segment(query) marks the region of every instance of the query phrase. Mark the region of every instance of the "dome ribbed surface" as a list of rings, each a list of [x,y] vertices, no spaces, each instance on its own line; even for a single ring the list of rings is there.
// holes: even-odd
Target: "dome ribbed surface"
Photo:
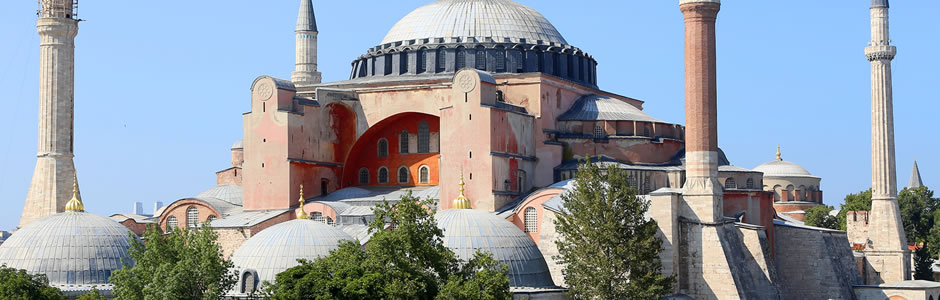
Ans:
[[[550,42],[567,44],[566,40],[546,18],[536,11],[526,6],[510,0],[440,0],[421,7],[413,11],[396,23],[383,39],[382,44],[403,41],[431,38],[470,37],[480,40],[489,37],[500,43],[503,38],[526,39],[527,43],[535,43],[539,40],[546,44]]]
[[[240,206],[243,204],[243,189],[241,186],[233,185],[219,185],[202,192],[195,197],[198,198],[214,198],[219,199],[228,203]]]
[[[354,240],[351,236],[332,226],[307,219],[296,219],[275,225],[263,230],[246,241],[233,255],[231,259],[236,269],[240,272],[250,269],[257,271],[259,280],[273,282],[277,273],[298,265],[297,259],[304,259],[313,260],[319,257],[328,256],[330,251],[336,248],[341,240]]]
[[[128,251],[130,244],[129,229],[109,218],[83,212],[64,212],[45,217],[29,224],[18,230],[0,246],[0,263],[16,269],[24,269],[31,274],[46,274],[51,285],[107,285],[111,272],[122,267],[122,259],[132,264]]]
[[[437,212],[435,217],[439,227],[444,230],[443,244],[454,252],[457,257],[463,260],[469,260],[479,250],[491,253],[494,259],[508,266],[510,283],[511,287],[554,287],[545,259],[535,243],[523,232],[510,222],[491,213],[472,209],[450,209]]]
[[[813,177],[811,173],[799,165],[788,161],[780,160],[776,160],[762,164],[752,170],[764,173],[764,177]]]

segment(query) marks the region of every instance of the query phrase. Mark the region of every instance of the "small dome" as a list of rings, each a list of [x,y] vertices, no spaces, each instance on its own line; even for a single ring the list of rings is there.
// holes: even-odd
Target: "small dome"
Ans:
[[[600,120],[617,121],[629,121],[664,122],[650,116],[638,108],[622,100],[595,94],[589,94],[581,97],[572,105],[570,109],[557,118],[560,121],[596,121]]]
[[[238,149],[242,149],[244,148],[243,144],[243,140],[238,140],[232,145],[231,149],[233,150]]]
[[[754,168],[753,171],[758,171],[763,173],[765,177],[815,177],[804,168],[797,164],[788,161],[780,160],[775,160],[760,165]]]
[[[470,260],[478,249],[491,253],[495,260],[508,266],[510,283],[511,287],[554,287],[545,259],[534,242],[523,232],[510,222],[491,213],[472,209],[450,209],[436,212],[435,217],[438,225],[444,232],[443,242],[445,246],[454,251],[457,257],[463,260]]]
[[[222,200],[231,204],[241,206],[243,203],[243,189],[241,186],[233,185],[218,185],[197,195],[196,198],[214,198]]]
[[[319,257],[328,256],[330,251],[336,248],[341,240],[354,240],[351,236],[332,226],[308,219],[297,219],[280,223],[263,230],[249,239],[235,252],[231,258],[236,270],[242,273],[248,270],[256,270],[259,280],[273,282],[277,274],[289,268],[299,265],[296,259],[304,259],[313,260]]]
[[[46,274],[51,285],[57,286],[72,285],[78,286],[101,285],[108,284],[112,271],[122,268],[122,262],[133,263],[128,253],[130,246],[129,229],[109,218],[83,212],[67,211],[42,218],[31,223],[18,230],[0,246],[0,263],[16,269],[24,269],[31,274]]]
[[[413,11],[396,23],[383,39],[382,44],[404,41],[425,39],[458,37],[465,38],[475,38],[480,41],[491,38],[496,41],[500,41],[504,38],[525,39],[527,43],[535,43],[540,40],[546,44],[550,43],[567,44],[566,40],[546,18],[535,10],[511,0],[440,0],[421,7]]]

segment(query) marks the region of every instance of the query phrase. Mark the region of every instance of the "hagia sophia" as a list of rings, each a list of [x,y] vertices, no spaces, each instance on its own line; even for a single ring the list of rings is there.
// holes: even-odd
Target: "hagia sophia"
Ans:
[[[74,0],[40,0],[38,28],[41,39],[39,144],[37,163],[18,230],[0,245],[0,264],[49,276],[51,283],[73,297],[96,287],[109,295],[108,276],[129,259],[130,232],[140,236],[151,225],[162,229],[198,227],[205,223],[217,233],[225,256],[232,259],[239,277],[231,298],[247,297],[302,258],[313,259],[327,255],[342,240],[357,240],[368,248],[374,206],[386,200],[393,202],[408,194],[436,201],[435,218],[444,232],[444,244],[465,260],[477,250],[486,251],[508,266],[511,289],[517,299],[567,299],[563,268],[552,257],[558,255],[555,218],[566,211],[561,197],[573,187],[578,166],[587,157],[591,163],[625,169],[631,186],[652,205],[646,216],[658,222],[664,275],[675,275],[674,299],[940,299],[940,283],[911,280],[910,256],[897,204],[890,66],[896,50],[888,38],[888,0],[871,0],[872,39],[864,53],[872,65],[872,124],[873,204],[863,223],[848,232],[808,226],[802,222],[807,209],[823,204],[822,180],[797,163],[783,160],[782,148],[768,149],[768,162],[751,169],[733,165],[717,143],[716,23],[721,0],[678,0],[678,10],[685,18],[685,125],[669,123],[644,113],[645,101],[605,91],[597,85],[597,60],[571,43],[538,11],[511,0],[438,0],[415,9],[396,23],[376,46],[364,50],[351,64],[348,80],[323,83],[317,67],[317,24],[312,0],[301,0],[296,24],[296,63],[290,79],[259,75],[250,86],[250,100],[243,115],[243,139],[231,145],[231,165],[217,172],[217,185],[195,196],[155,205],[153,214],[145,215],[139,202],[133,212],[104,217],[85,212],[73,161],[74,40],[79,30]],[[866,244],[865,250],[852,251],[852,243]]]

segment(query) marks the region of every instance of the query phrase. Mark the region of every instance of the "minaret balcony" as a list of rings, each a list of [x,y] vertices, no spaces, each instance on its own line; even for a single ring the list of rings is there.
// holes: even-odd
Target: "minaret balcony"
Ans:
[[[874,46],[869,46],[865,48],[865,54],[869,61],[880,60],[890,60],[894,58],[896,54],[896,47],[889,45],[876,45]]]

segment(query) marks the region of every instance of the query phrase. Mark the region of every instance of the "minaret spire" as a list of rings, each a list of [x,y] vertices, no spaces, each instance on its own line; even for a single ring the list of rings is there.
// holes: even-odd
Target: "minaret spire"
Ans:
[[[296,29],[295,33],[296,35],[296,57],[295,70],[292,74],[292,81],[298,85],[303,85],[316,84],[321,82],[321,73],[317,71],[317,37],[318,33],[312,0],[301,0]]]
[[[74,41],[78,31],[77,4],[76,0],[39,0],[37,30],[40,37],[40,67],[38,135],[37,161],[19,225],[21,227],[39,218],[64,211],[72,195],[74,176],[73,149],[74,137]]]
[[[918,188],[923,186],[923,183],[920,175],[919,168],[916,161],[915,157],[912,172],[909,182],[908,188]]]
[[[864,52],[871,64],[872,162],[872,209],[870,213],[869,234],[870,246],[865,251],[872,272],[866,272],[866,284],[875,284],[895,282],[910,279],[910,252],[907,247],[906,237],[898,206],[894,132],[891,63],[896,53],[896,48],[890,44],[889,31],[889,6],[887,0],[873,0],[870,10],[871,16],[871,42]]]

